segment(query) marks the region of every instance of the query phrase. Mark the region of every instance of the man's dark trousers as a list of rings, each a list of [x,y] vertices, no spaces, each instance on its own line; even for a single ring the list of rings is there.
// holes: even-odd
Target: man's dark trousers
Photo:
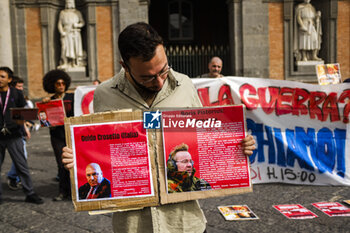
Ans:
[[[1,171],[1,167],[4,160],[5,154],[5,150],[7,149],[9,153],[16,168],[17,173],[21,180],[23,188],[24,194],[29,195],[34,194],[32,181],[31,180],[28,167],[27,161],[24,155],[23,142],[21,137],[12,137],[14,138],[1,139],[0,142],[0,173]],[[1,175],[0,178],[0,200],[2,196],[2,194]]]

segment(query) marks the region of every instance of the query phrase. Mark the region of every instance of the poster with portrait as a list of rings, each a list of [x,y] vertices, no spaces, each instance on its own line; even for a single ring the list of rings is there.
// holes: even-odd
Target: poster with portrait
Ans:
[[[70,104],[66,104],[61,100],[52,100],[48,102],[38,102],[37,101],[36,106],[38,109],[38,118],[40,121],[41,126],[44,127],[59,126],[64,125],[65,111],[65,106]]]
[[[256,220],[260,218],[246,205],[230,205],[228,206],[218,206],[218,208],[223,217],[228,221],[245,220]]]
[[[243,153],[241,145],[241,140],[246,137],[244,106],[242,105],[195,109],[162,111],[162,127],[164,158],[164,169],[162,173],[164,175],[165,187],[161,187],[161,203],[177,202],[187,200],[191,200],[223,195],[247,192],[251,191],[251,184],[249,162],[247,157]]]
[[[72,187],[72,198],[76,211],[89,210],[116,209],[125,209],[159,205],[158,204],[156,181],[154,156],[148,133],[143,127],[140,112],[127,112],[122,113],[116,113],[96,114],[66,119],[66,135],[71,143],[75,162],[74,167],[74,171],[71,175]]]
[[[341,83],[341,80],[340,67],[339,63],[335,63],[331,64],[320,64],[316,65],[316,71],[319,85],[323,85],[336,84]]]

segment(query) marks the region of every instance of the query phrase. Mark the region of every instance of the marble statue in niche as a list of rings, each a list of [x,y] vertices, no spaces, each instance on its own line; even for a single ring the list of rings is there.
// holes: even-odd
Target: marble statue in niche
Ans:
[[[318,61],[322,61],[322,59],[318,57],[319,52],[321,48],[321,41],[322,32],[321,21],[321,12],[315,10],[315,9],[310,2],[312,0],[304,0],[304,2],[297,5],[295,9],[294,24],[294,55],[297,62]]]
[[[86,64],[86,56],[83,50],[81,33],[81,29],[85,24],[85,22],[80,11],[75,9],[75,4],[74,0],[66,0],[65,9],[60,12],[59,16],[58,25],[58,29],[60,34],[61,48],[61,53],[59,69],[63,69],[68,71],[74,69],[81,67],[85,68]]]

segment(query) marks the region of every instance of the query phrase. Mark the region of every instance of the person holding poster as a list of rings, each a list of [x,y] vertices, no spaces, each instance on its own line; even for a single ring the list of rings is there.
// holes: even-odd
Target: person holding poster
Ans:
[[[111,79],[104,82],[97,87],[94,96],[94,112],[101,112],[124,109],[143,110],[155,110],[170,107],[200,107],[202,106],[196,90],[193,85],[191,79],[187,76],[174,71],[169,66],[162,39],[154,29],[147,23],[140,22],[128,26],[119,34],[118,45],[122,59],[120,63],[123,68],[120,72]],[[138,210],[119,212],[113,213],[113,226],[114,232],[140,232],[144,233],[157,232],[167,232],[171,233],[184,232],[193,232],[204,233],[206,226],[206,219],[197,201],[186,201],[188,202],[164,205],[156,207],[149,207]],[[68,170],[74,166],[73,151],[66,147],[62,156],[62,160]],[[251,155],[255,147],[255,141],[251,135],[244,139],[242,144],[246,155]]]
[[[54,95],[49,98],[44,98],[42,102],[48,102],[51,100],[62,99],[65,103],[66,112],[66,116],[69,117],[74,115],[73,109],[74,95],[73,93],[66,93],[71,83],[71,79],[69,75],[65,72],[61,70],[50,70],[43,78],[43,86],[45,91]],[[57,178],[59,181],[59,192],[58,196],[54,197],[52,201],[61,201],[70,198],[71,193],[70,186],[70,181],[69,172],[65,169],[61,159],[62,150],[65,145],[66,147],[65,132],[63,124],[62,126],[50,127],[50,133],[51,143],[56,159],[58,170],[58,174]],[[66,103],[68,107],[66,109]]]
[[[167,163],[167,173],[168,189],[168,193],[193,191],[210,190],[211,188],[210,184],[206,180],[195,177],[195,170],[193,166],[193,161],[191,155],[188,150],[189,149],[188,145],[184,144],[176,146],[172,151],[169,156]]]
[[[110,182],[109,180],[103,177],[103,175],[102,171],[100,167],[97,163],[91,163],[87,165],[86,170],[86,177],[88,182],[83,185],[79,188],[79,198],[82,199],[89,199],[104,198],[111,197],[111,193]]]

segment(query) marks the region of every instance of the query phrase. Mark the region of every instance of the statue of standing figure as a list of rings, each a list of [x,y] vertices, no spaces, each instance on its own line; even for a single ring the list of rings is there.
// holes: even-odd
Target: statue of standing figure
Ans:
[[[58,28],[61,38],[61,58],[60,65],[57,67],[60,69],[64,69],[66,70],[72,67],[78,67],[85,66],[84,61],[84,55],[82,46],[81,29],[85,24],[85,22],[82,16],[81,12],[75,9],[75,4],[74,0],[66,0],[65,9],[60,12],[58,23]]]
[[[311,0],[304,0],[304,3],[299,3],[295,9],[294,32],[294,54],[297,61],[322,61],[318,56],[318,54],[321,48],[321,37],[322,33],[321,22],[321,12],[316,10],[310,3]]]

